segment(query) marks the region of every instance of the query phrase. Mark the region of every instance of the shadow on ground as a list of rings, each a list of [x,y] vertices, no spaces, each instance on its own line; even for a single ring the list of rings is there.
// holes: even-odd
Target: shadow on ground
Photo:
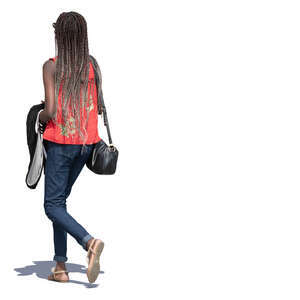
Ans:
[[[35,274],[39,278],[48,280],[48,276],[51,272],[51,268],[56,265],[54,261],[33,261],[34,264],[19,268],[14,268],[15,271],[19,273],[18,276],[26,276]],[[69,278],[70,278],[69,282],[63,284],[69,284],[71,283],[76,284],[80,284],[86,287],[87,288],[94,288],[99,286],[99,284],[89,283],[87,279],[87,282],[83,282],[71,279],[72,275],[72,272],[76,272],[86,274],[86,267],[82,265],[70,263],[65,263],[67,271],[69,272]],[[101,271],[100,270],[100,274],[105,272]],[[99,276],[98,279],[96,280],[99,280]]]

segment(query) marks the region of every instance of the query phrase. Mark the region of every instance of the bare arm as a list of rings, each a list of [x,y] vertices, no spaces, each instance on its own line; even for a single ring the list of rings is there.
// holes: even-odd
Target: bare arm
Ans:
[[[43,65],[43,79],[45,94],[45,106],[44,110],[40,112],[39,119],[43,122],[47,123],[50,119],[54,117],[55,111],[55,65],[53,61],[49,60],[47,60]]]

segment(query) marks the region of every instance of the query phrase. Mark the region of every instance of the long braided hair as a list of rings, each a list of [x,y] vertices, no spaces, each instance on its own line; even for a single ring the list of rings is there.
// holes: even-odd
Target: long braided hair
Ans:
[[[86,125],[88,121],[90,100],[88,96],[89,70],[90,62],[88,43],[87,24],[83,16],[76,12],[73,11],[69,12],[64,12],[60,14],[57,20],[53,25],[55,29],[55,50],[56,58],[55,63],[56,67],[55,74],[55,107],[58,108],[58,97],[61,84],[64,83],[61,91],[62,123],[69,127],[69,132],[72,138],[75,132],[78,132],[84,146],[87,139],[87,134]],[[84,112],[83,107],[87,114],[85,118],[82,118],[84,121],[82,133],[81,126],[82,126],[80,117]],[[54,121],[57,125],[57,112],[54,117]],[[91,88],[93,91],[95,82],[93,80]],[[69,111],[72,117],[67,121]]]

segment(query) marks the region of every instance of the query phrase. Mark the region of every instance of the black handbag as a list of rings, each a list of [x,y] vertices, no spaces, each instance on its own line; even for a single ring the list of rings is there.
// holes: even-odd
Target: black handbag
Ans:
[[[92,55],[90,55],[91,61],[94,69],[96,88],[97,86],[97,98],[98,114],[102,114],[104,124],[107,130],[109,145],[106,144],[103,139],[94,145],[92,152],[87,161],[86,166],[93,172],[97,174],[108,175],[114,174],[116,170],[117,162],[119,153],[117,149],[113,144],[110,132],[109,126],[106,109],[104,102],[102,90],[102,82],[100,70],[96,60]]]

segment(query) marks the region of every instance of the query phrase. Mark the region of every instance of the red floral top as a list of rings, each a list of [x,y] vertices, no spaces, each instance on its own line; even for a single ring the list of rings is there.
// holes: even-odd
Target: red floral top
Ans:
[[[45,130],[43,134],[43,139],[63,144],[83,144],[83,140],[80,138],[79,133],[75,126],[75,119],[71,116],[71,112],[69,112],[65,124],[62,123],[61,95],[62,89],[62,84],[59,90],[58,100],[57,115],[57,121],[58,125],[56,125],[52,119],[48,122]],[[95,84],[92,92],[92,83],[89,81],[94,79],[94,73],[91,61],[90,64],[88,90],[89,104],[88,102],[89,115],[89,119],[86,126],[88,137],[85,144],[91,144],[99,142],[101,139],[98,134],[98,120],[97,97],[97,89]],[[86,110],[83,108],[83,114],[81,114],[81,124],[82,132],[84,135],[84,129],[83,118],[86,118],[87,114]],[[55,57],[49,59],[55,62]]]

